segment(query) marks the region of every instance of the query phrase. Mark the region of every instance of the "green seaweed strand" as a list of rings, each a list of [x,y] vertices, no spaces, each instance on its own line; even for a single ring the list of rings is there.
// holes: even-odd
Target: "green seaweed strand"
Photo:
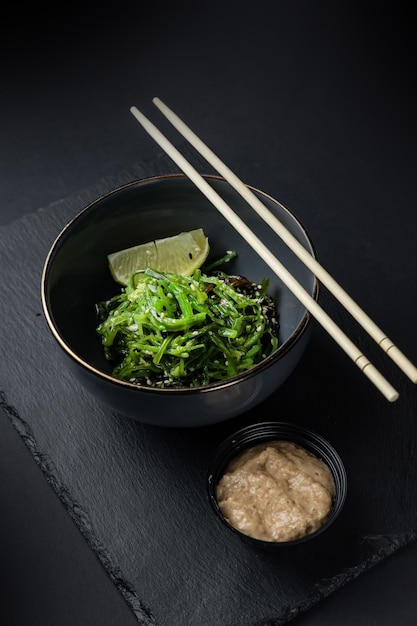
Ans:
[[[159,387],[186,387],[199,386],[234,376],[254,366],[278,348],[278,323],[275,305],[267,293],[268,280],[259,285],[220,272],[209,275],[198,269],[189,277],[147,269],[133,274],[126,288],[111,299],[96,305],[99,322],[96,332],[100,335],[106,359],[116,363],[112,374],[117,378],[135,383]]]

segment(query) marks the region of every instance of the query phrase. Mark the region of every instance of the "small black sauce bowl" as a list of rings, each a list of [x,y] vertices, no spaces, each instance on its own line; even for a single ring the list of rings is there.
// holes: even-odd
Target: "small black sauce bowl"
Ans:
[[[209,468],[207,482],[209,499],[215,512],[224,525],[243,539],[262,547],[285,547],[298,545],[313,539],[322,533],[332,525],[342,510],[347,495],[347,474],[341,458],[331,444],[319,434],[305,427],[285,422],[263,422],[253,424],[243,428],[232,434],[221,443],[215,452]],[[225,519],[220,510],[216,497],[216,487],[230,461],[244,450],[260,443],[273,440],[284,440],[289,441],[305,449],[321,459],[330,468],[335,484],[335,495],[332,509],[327,519],[317,530],[298,539],[290,541],[276,542],[259,540],[243,533],[235,528]]]

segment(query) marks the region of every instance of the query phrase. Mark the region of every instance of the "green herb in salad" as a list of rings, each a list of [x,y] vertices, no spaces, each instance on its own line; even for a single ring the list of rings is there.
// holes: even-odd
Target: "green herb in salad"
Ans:
[[[106,359],[116,363],[112,373],[118,379],[153,387],[173,388],[201,386],[235,376],[259,363],[277,349],[279,324],[275,303],[267,294],[268,280],[263,280],[260,286],[244,278],[219,271],[208,274],[197,268],[191,276],[157,272],[149,268],[134,273],[121,293],[106,301],[96,304],[96,310],[99,323],[97,331],[101,337]]]

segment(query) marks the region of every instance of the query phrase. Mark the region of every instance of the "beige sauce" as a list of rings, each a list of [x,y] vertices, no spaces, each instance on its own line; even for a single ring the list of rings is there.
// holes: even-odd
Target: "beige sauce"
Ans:
[[[335,487],[331,472],[324,462],[304,449],[290,442],[284,441],[273,441],[256,445],[244,451],[231,461],[216,487],[216,496],[221,513],[232,526],[246,535],[266,541],[279,542],[295,540],[313,532],[321,526],[327,518],[332,507]]]

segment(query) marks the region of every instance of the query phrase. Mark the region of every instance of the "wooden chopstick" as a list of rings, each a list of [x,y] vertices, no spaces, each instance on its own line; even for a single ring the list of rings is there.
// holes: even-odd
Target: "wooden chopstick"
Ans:
[[[158,98],[154,98],[153,102],[171,123],[188,141],[223,177],[235,189],[275,232],[310,270],[314,273],[321,282],[335,297],[367,332],[383,350],[409,378],[413,383],[417,383],[417,368],[398,348],[317,260],[313,257],[260,200],[198,137],[173,111]]]
[[[388,401],[392,402],[398,399],[399,394],[386,379],[310,295],[246,224],[227,204],[220,196],[151,121],[142,114],[136,107],[132,106],[129,110],[146,131],[219,211],[269,266],[312,315],[384,396]]]

